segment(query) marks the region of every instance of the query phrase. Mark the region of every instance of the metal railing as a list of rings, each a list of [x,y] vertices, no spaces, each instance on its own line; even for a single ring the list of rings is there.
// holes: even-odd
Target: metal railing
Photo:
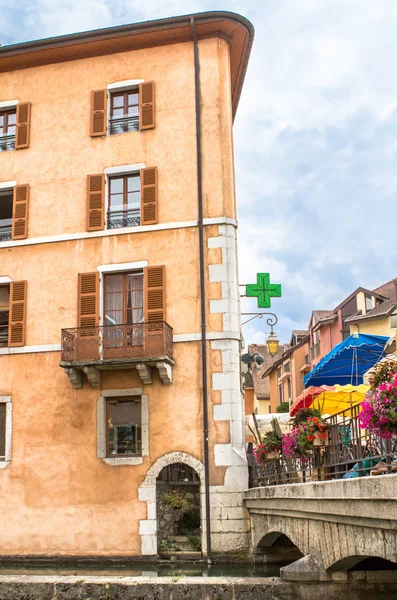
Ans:
[[[279,457],[268,461],[263,465],[256,464],[252,451],[252,444],[248,449],[248,461],[250,472],[250,487],[277,485],[282,485],[290,483],[301,483],[346,478],[352,478],[370,475],[379,475],[397,472],[397,439],[386,440],[373,435],[367,430],[359,428],[358,416],[361,406],[358,404],[326,419],[329,424],[328,437],[324,445],[317,447],[310,451],[304,459],[287,457],[280,453]]]
[[[139,116],[125,116],[121,117],[110,117],[110,122],[109,129],[111,135],[133,131],[139,131]]]
[[[109,229],[126,227],[139,226],[140,224],[140,209],[128,209],[124,210],[114,210],[108,211],[107,216],[107,228]]]
[[[165,356],[173,358],[173,338],[172,329],[165,321],[158,321],[150,323],[130,324],[62,329],[61,336],[61,362],[74,363],[95,362],[145,358]]]
[[[13,150],[15,149],[15,134],[7,134],[5,135],[0,135],[0,152],[4,151]]]
[[[10,241],[12,238],[12,226],[10,225],[0,225],[0,241]]]

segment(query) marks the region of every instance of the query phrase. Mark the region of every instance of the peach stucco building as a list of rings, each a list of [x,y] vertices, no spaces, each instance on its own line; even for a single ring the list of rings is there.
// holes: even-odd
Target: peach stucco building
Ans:
[[[236,550],[247,545],[248,527],[240,496],[248,481],[244,441],[244,409],[240,381],[240,329],[236,250],[236,213],[232,127],[253,37],[252,25],[240,16],[222,12],[173,18],[48,39],[0,48],[0,465],[1,555],[157,555],[156,479],[167,465],[184,464],[194,469],[200,481],[202,549],[210,542],[214,551]]]

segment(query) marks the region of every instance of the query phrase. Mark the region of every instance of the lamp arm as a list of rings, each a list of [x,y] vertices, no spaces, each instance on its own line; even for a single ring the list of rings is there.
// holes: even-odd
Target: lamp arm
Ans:
[[[247,316],[254,315],[240,325],[242,326],[255,319],[256,318],[262,318],[266,315],[270,315],[271,316],[266,319],[267,324],[272,328],[277,324],[278,320],[277,316],[273,313],[269,312],[264,312],[260,313],[241,313],[242,316]]]

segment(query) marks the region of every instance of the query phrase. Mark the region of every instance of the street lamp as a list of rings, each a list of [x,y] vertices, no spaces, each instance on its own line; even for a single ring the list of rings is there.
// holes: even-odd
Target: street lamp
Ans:
[[[263,312],[259,313],[241,313],[245,316],[250,316],[252,317],[240,325],[242,326],[256,318],[263,318],[264,315],[271,315],[266,321],[271,328],[271,330],[267,338],[266,344],[269,353],[272,357],[276,355],[278,351],[279,347],[279,339],[275,333],[273,327],[277,324],[278,320],[277,316],[273,313],[269,312]],[[243,363],[244,361],[244,357],[249,355],[243,355]],[[253,362],[251,361],[247,360],[247,362]],[[249,356],[254,356],[253,354]]]

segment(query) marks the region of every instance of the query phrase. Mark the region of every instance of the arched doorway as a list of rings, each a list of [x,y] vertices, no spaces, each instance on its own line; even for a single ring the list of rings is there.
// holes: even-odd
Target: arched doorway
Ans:
[[[200,481],[198,475],[194,469],[185,463],[174,463],[163,468],[156,481],[157,531],[158,554],[163,557],[168,557],[178,553],[201,552],[201,526],[200,503]]]
[[[205,504],[205,473],[204,464],[196,458],[184,452],[170,452],[157,459],[149,469],[144,480],[138,490],[138,497],[140,501],[146,502],[147,508],[147,518],[140,520],[139,531],[141,538],[141,556],[151,556],[156,555],[158,550],[157,535],[157,503],[156,498],[157,478],[163,469],[169,465],[181,463],[187,465],[193,469],[199,478],[201,530],[201,544],[202,552],[206,553]]]

